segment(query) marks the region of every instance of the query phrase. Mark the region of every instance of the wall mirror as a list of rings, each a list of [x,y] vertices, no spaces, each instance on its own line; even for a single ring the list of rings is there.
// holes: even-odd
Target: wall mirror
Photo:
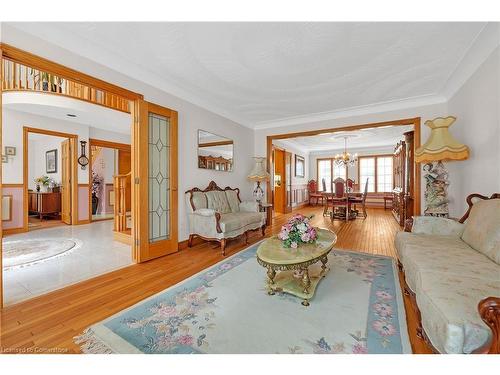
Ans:
[[[233,140],[202,130],[198,130],[198,164],[199,168],[221,171],[233,171]]]

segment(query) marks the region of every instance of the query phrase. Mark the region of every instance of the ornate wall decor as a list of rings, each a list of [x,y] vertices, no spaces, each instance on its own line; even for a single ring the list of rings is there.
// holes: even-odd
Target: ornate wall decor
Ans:
[[[448,177],[448,173],[442,161],[431,163],[427,163],[422,167],[425,173],[424,178],[426,182],[425,201],[425,209],[424,214],[426,215],[433,216],[448,217],[449,213],[447,191],[449,184]]]
[[[78,163],[81,167],[82,170],[85,170],[87,165],[89,164],[89,160],[87,156],[86,155],[86,146],[87,142],[85,141],[80,141],[81,147],[81,155],[78,159]]]

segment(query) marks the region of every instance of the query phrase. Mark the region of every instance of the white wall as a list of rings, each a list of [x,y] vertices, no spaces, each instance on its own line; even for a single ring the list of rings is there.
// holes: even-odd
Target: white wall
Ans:
[[[463,161],[446,163],[450,173],[450,193],[456,199],[450,206],[451,215],[455,217],[461,217],[466,210],[465,197],[472,193],[479,193],[487,195],[500,191],[500,94],[500,46],[494,51],[465,83],[450,99],[448,103],[448,114],[458,117],[456,123],[451,126],[450,131],[459,141],[465,143],[470,149],[470,159]]]
[[[61,144],[66,138],[44,135],[37,135],[29,134],[28,149],[28,188],[34,190],[36,186],[34,179],[45,175],[54,180],[57,184],[61,184]],[[46,173],[46,152],[54,149],[57,149],[57,173]]]
[[[90,127],[72,122],[16,111],[10,110],[2,108],[2,118],[3,124],[2,135],[3,139],[2,142],[3,146],[14,146],[18,149],[16,156],[10,159],[8,163],[4,163],[2,173],[3,179],[3,183],[23,183],[23,127],[26,126],[40,129],[58,131],[77,135],[79,140],[88,140],[89,128]],[[88,167],[85,171],[78,167],[78,183],[88,183]],[[43,162],[45,162],[45,155],[43,155]]]
[[[42,116],[8,109],[2,107],[2,118],[3,124],[2,135],[3,139],[2,142],[3,146],[16,146],[16,156],[9,158],[9,162],[3,164],[2,177],[3,175],[3,183],[23,183],[23,126],[61,132],[78,135],[78,141],[83,140],[88,141],[89,137],[110,141],[125,143],[130,143],[130,136],[123,134],[94,128],[87,125]],[[84,170],[78,167],[78,183],[87,184],[89,180],[88,168]],[[45,172],[45,152],[40,162],[43,168]],[[56,139],[56,143],[61,141],[63,138],[51,137],[47,137],[48,140],[52,139]],[[60,170],[60,149],[58,155],[58,170]],[[78,143],[78,154],[80,154],[80,146]],[[89,148],[87,143],[87,156],[89,153]],[[42,170],[41,166],[38,170]],[[47,148],[52,149],[57,147]]]

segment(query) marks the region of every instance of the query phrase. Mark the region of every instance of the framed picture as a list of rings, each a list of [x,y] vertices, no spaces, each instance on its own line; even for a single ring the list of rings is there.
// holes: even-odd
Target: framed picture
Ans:
[[[57,173],[57,149],[53,149],[46,152],[46,173]]]
[[[8,159],[7,155],[2,155],[2,163],[8,163]]]
[[[301,177],[301,178],[305,177],[305,161],[304,157],[297,155],[295,155],[295,177]]]
[[[16,154],[16,147],[10,146],[5,146],[5,155],[10,156],[15,156]]]

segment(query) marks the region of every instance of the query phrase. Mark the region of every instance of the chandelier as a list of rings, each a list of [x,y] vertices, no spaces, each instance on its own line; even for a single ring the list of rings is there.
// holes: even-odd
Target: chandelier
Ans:
[[[358,158],[357,152],[353,155],[347,152],[347,136],[345,136],[344,139],[344,152],[340,154],[335,155],[334,160],[335,165],[340,166],[354,166]]]

